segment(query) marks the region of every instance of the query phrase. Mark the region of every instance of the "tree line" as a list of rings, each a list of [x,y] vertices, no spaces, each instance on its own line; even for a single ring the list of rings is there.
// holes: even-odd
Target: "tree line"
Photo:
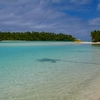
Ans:
[[[90,33],[90,34],[92,38],[91,37],[92,42],[100,42],[100,30],[95,30]]]
[[[61,33],[58,34],[50,32],[33,32],[35,31],[29,32],[1,32],[0,30],[0,40],[19,40],[34,41],[73,41],[77,38],[72,37],[72,35],[69,35]]]

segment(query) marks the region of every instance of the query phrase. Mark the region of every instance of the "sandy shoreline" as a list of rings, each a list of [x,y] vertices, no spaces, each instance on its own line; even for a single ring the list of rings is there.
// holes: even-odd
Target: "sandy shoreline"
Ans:
[[[100,44],[100,42],[81,42],[79,43],[86,44]]]
[[[100,42],[90,42],[86,41],[82,42],[76,42],[72,41],[74,42],[61,41],[26,41],[14,40],[3,40],[2,42],[1,40],[1,44],[3,42],[9,42],[7,43],[11,42],[10,43],[14,42],[19,43],[17,42],[21,43],[19,42],[23,43],[28,42],[34,42],[32,43],[36,42],[34,43],[38,42],[42,42],[41,43],[45,42],[49,43],[49,42],[53,43],[51,42],[57,43],[61,43],[59,42],[64,43],[76,43],[89,44],[100,44]]]

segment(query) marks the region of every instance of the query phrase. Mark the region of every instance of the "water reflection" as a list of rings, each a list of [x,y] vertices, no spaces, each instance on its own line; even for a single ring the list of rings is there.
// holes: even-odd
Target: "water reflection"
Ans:
[[[95,47],[100,47],[100,44],[90,44]]]

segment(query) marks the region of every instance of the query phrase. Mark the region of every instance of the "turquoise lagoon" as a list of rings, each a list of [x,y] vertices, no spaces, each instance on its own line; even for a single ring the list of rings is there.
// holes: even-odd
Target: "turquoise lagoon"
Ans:
[[[95,94],[96,90],[95,90],[98,86],[100,82],[100,45],[82,44],[67,42],[0,42],[0,100],[93,100],[92,97]]]

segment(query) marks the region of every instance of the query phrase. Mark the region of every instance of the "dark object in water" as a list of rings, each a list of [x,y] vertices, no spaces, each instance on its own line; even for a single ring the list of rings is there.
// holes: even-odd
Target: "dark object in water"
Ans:
[[[56,62],[61,60],[57,59],[52,59],[48,58],[44,58],[42,59],[37,59],[37,61],[42,62],[47,62],[56,63]]]

